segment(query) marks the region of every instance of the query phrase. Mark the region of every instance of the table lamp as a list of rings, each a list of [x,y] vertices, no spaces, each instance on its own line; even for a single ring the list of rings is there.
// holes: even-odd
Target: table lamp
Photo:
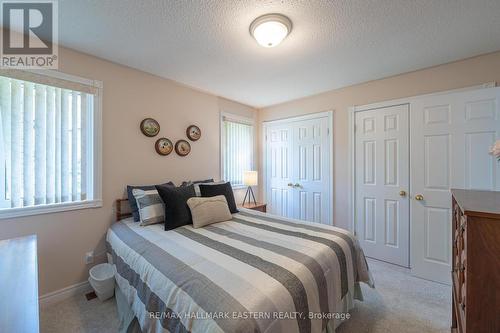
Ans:
[[[253,198],[254,205],[256,202],[254,194],[252,188],[252,186],[257,186],[258,184],[258,172],[256,171],[244,171],[243,174],[243,184],[247,186],[248,186],[243,202],[243,206],[248,196],[248,204],[252,203],[251,202],[251,198]]]

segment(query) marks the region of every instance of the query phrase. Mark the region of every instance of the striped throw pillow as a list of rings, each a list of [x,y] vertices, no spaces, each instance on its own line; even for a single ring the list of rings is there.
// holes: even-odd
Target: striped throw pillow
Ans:
[[[140,225],[143,226],[159,223],[164,223],[165,219],[165,209],[164,204],[161,198],[156,189],[150,190],[146,190],[134,189],[132,192],[136,200],[140,218]]]

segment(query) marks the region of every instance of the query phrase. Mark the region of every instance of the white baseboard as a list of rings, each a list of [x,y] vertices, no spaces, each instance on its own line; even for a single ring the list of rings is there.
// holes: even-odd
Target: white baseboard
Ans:
[[[55,304],[59,302],[74,296],[84,294],[93,290],[88,281],[84,281],[46,294],[39,297],[39,303],[40,307],[44,307]],[[88,268],[98,264],[107,262],[107,251],[100,251],[94,255],[94,262],[86,267]]]
[[[46,307],[52,305],[69,298],[76,295],[80,295],[92,291],[92,289],[88,281],[84,281],[61,289],[53,292],[48,293],[39,297],[39,304],[41,308]]]

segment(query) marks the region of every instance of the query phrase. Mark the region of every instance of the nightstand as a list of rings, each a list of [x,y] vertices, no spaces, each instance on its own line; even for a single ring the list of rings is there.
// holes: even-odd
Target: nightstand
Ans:
[[[267,204],[263,203],[259,203],[257,202],[256,204],[252,203],[246,203],[239,206],[241,207],[258,211],[266,213],[267,209]]]

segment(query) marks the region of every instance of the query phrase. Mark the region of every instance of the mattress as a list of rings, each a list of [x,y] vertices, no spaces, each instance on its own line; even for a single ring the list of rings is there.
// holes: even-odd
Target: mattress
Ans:
[[[254,211],[242,209],[239,213],[233,215],[231,220],[196,229],[189,225],[168,231],[160,224],[143,227],[129,219],[123,220],[112,225],[106,236],[108,252],[116,269],[116,281],[137,319],[143,332],[295,332],[300,333],[324,331],[328,328],[333,329],[341,322],[349,317],[348,311],[352,308],[354,298],[362,299],[359,281],[374,285],[362,250],[353,234],[340,228],[278,217]]]

